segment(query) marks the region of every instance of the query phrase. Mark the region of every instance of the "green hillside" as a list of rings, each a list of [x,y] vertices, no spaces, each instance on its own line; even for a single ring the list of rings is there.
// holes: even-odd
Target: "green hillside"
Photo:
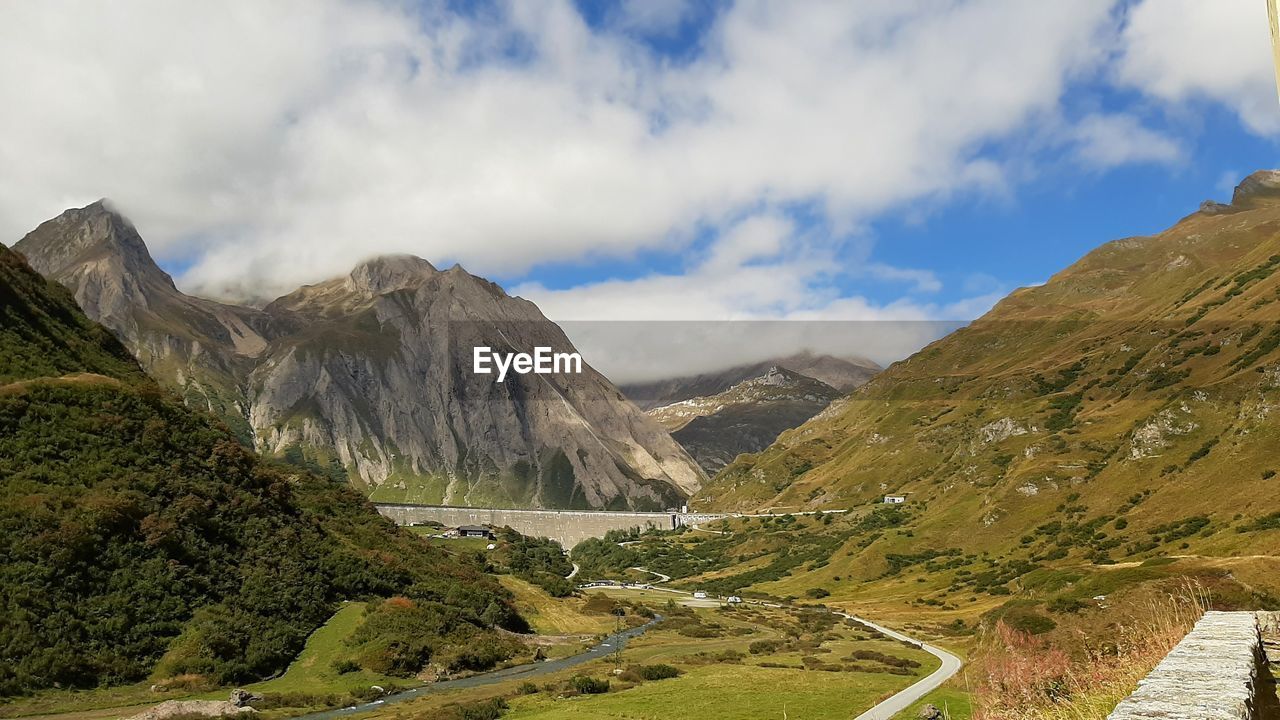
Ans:
[[[84,317],[69,291],[32,271],[18,254],[0,247],[0,384],[9,383],[19,379],[87,372],[137,380],[143,377],[132,356],[109,331]]]
[[[344,599],[399,598],[365,622],[358,659],[381,672],[411,672],[430,661],[451,668],[483,668],[508,657],[516,650],[494,628],[524,629],[509,594],[478,565],[399,531],[347,486],[260,462],[209,416],[192,411],[148,380],[107,331],[83,318],[66,292],[40,278],[14,253],[0,247],[0,534],[0,697],[54,687],[94,687],[191,673],[212,685],[263,678],[283,670]],[[408,628],[415,638],[411,648],[396,640]]]
[[[1277,524],[1280,423],[1280,193],[1269,184],[1245,182],[1234,203],[1191,215],[1163,234],[1108,243],[1040,286],[1016,291],[981,319],[896,364],[845,400],[842,406],[787,434],[763,453],[739,458],[694,498],[696,507],[721,509],[846,507],[874,502],[888,492],[906,492],[932,547],[992,549],[1023,545],[1042,555],[1056,554],[1063,532],[1076,532],[1081,541],[1067,550],[1099,560],[1191,546],[1211,552],[1275,551],[1280,533],[1240,534],[1235,530],[1266,530]]]

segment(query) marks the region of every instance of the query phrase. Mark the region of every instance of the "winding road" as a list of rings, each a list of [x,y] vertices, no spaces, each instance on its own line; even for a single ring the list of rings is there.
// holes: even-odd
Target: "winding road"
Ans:
[[[649,573],[661,579],[651,584],[659,584],[668,582],[671,580],[671,576],[667,575],[642,567],[633,567],[629,569]]]
[[[857,716],[854,720],[885,720],[906,709],[958,673],[964,662],[958,657],[946,651],[919,641],[900,633],[847,613],[837,612],[837,614],[861,623],[897,640],[918,644],[922,650],[938,658],[941,662],[940,667],[929,675],[901,691],[879,703],[869,710]]]
[[[626,641],[644,633],[662,620],[664,616],[658,615],[646,623],[608,636],[600,643],[585,652],[563,658],[519,665],[453,680],[440,681],[391,694],[369,703],[323,711],[297,716],[290,720],[331,720],[378,709],[389,704],[401,702],[444,690],[475,688],[515,679],[530,679],[550,674],[604,657],[619,647],[625,647]]]

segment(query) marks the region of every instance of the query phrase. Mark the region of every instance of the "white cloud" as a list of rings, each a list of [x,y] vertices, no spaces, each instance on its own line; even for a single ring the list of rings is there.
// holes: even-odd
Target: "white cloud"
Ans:
[[[617,15],[616,22],[619,27],[651,35],[666,36],[678,29],[695,11],[692,0],[622,0]]]
[[[559,322],[587,360],[616,382],[630,382],[712,370],[791,354],[801,349],[846,356],[864,356],[886,365],[989,309],[1001,295],[993,290],[949,305],[903,300],[880,305],[860,296],[843,296],[834,289],[833,280],[846,273],[820,250],[808,246],[791,223],[774,215],[750,216],[727,230],[701,263],[680,274],[651,274],[637,279],[602,281],[556,291],[531,282],[514,288],[513,292],[535,302],[547,316]],[[913,286],[918,291],[936,291],[941,285],[931,273],[870,263],[854,265],[854,272]]]
[[[1044,4],[1009,0],[957,2],[737,3],[720,15],[704,39],[705,55],[673,66],[619,32],[592,30],[566,1],[514,2],[475,20],[388,3],[323,0],[196,2],[133,0],[108,5],[72,0],[0,4],[0,233],[11,240],[65,207],[108,195],[131,215],[161,257],[190,262],[183,287],[212,292],[239,287],[261,295],[340,273],[372,253],[411,252],[441,263],[460,261],[477,273],[519,273],[537,263],[587,257],[627,257],[643,248],[683,248],[700,228],[715,229],[760,209],[813,203],[838,239],[881,212],[920,200],[1002,188],[1001,161],[985,149],[1054,111],[1069,80],[1096,67],[1106,54],[1097,37],[1109,22],[1110,0]]]
[[[1115,70],[1119,81],[1167,102],[1180,103],[1190,100],[1206,100],[1221,103],[1232,109],[1249,129],[1258,134],[1273,134],[1280,131],[1280,100],[1277,96],[1265,3],[1246,0],[1143,0],[1129,10],[1122,38],[1124,49]]]
[[[1147,128],[1134,116],[1123,114],[1092,114],[1080,120],[1071,130],[1077,156],[1089,166],[1099,169],[1108,169],[1121,165],[1139,163],[1152,163],[1167,164],[1176,162],[1184,156],[1178,141],[1166,135]]]

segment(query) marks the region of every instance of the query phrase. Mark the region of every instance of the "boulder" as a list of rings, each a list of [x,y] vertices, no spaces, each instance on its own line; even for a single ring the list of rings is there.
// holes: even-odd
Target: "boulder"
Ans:
[[[243,708],[249,706],[254,702],[263,700],[263,696],[239,688],[235,688],[230,693],[229,702],[234,706]]]
[[[210,718],[218,718],[246,714],[257,713],[253,708],[239,706],[229,701],[203,700],[171,700],[159,704],[130,718],[129,720],[168,720],[172,718],[198,716]]]

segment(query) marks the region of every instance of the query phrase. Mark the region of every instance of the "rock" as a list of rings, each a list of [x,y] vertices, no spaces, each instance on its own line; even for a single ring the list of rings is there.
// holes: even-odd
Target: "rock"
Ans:
[[[988,444],[1005,440],[1011,437],[1024,435],[1029,432],[1027,428],[1010,417],[1005,417],[985,425],[979,429],[982,444]]]
[[[238,707],[246,707],[254,702],[263,700],[263,696],[251,692],[243,689],[238,688],[231,690],[230,695],[229,702]]]
[[[944,716],[943,712],[933,704],[926,704],[919,710],[918,717],[922,720],[942,720]]]
[[[1247,177],[1235,188],[1231,205],[1238,206],[1249,203],[1259,198],[1280,195],[1280,171],[1272,170],[1261,170],[1253,173]]]
[[[171,700],[159,704],[130,718],[130,720],[167,720],[171,718],[195,716],[211,718],[217,718],[257,713],[252,707],[242,707],[228,701],[202,700]]]

